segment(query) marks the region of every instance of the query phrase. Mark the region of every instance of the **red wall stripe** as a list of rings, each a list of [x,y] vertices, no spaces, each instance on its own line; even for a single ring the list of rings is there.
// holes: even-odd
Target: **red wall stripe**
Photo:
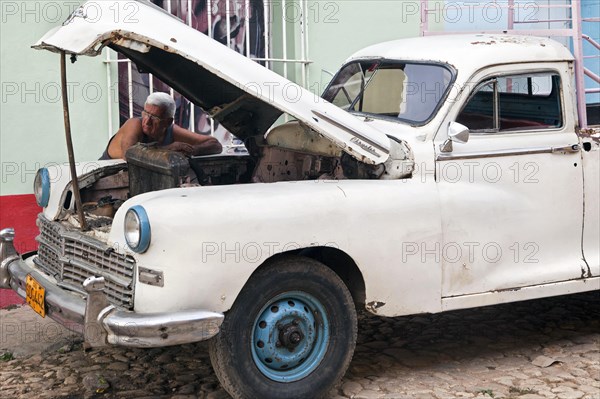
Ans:
[[[19,253],[22,253],[37,250],[38,245],[34,238],[38,235],[38,230],[35,222],[38,214],[43,210],[37,204],[33,194],[19,195],[0,196],[0,230],[12,226],[15,230],[15,247]],[[14,292],[10,290],[0,289],[0,308],[23,302]]]
[[[38,214],[43,210],[37,204],[33,194],[19,195],[0,196],[0,229],[12,226],[15,230],[15,247],[19,253],[27,252],[37,250],[37,243],[34,238],[38,235],[38,230],[35,222]]]

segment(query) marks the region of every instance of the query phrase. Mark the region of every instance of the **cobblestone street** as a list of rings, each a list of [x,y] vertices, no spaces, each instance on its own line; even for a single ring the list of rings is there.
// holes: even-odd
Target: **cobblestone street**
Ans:
[[[524,399],[545,398],[600,398],[600,303],[598,292],[432,315],[424,315],[390,319],[361,314],[359,324],[359,342],[351,365],[339,388],[330,393],[331,398],[516,398]],[[29,309],[1,310],[0,361],[0,398],[229,398],[221,388],[211,368],[206,343],[148,350],[113,348],[83,352],[80,339],[61,334],[52,323],[37,329],[42,332],[34,339],[38,341],[50,340],[49,334],[62,337],[51,344],[47,342],[43,353],[28,353],[26,342],[19,347],[5,347],[9,335],[26,332],[29,340],[41,319]],[[18,321],[13,317],[18,311],[22,315]]]

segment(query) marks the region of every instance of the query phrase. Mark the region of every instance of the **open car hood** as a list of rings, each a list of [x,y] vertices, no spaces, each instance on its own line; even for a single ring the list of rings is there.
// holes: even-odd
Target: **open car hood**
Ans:
[[[369,164],[380,164],[387,160],[390,148],[390,141],[386,136],[352,115],[244,56],[232,50],[185,24],[177,18],[149,2],[127,0],[120,4],[121,12],[115,13],[115,2],[92,1],[83,5],[73,13],[61,27],[54,28],[35,44],[34,48],[79,55],[98,55],[105,45],[133,60],[141,71],[152,73],[207,112],[240,139],[264,134],[283,112],[287,113],[331,141],[343,150],[357,159]],[[135,4],[136,13],[131,14],[131,4]]]

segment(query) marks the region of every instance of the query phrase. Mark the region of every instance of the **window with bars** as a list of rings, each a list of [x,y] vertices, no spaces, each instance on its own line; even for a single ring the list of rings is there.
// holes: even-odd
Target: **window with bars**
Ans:
[[[153,3],[179,18],[186,24],[259,63],[287,77],[289,64],[300,66],[302,80],[301,84],[306,85],[306,70],[308,63],[304,44],[306,43],[306,13],[302,11],[300,18],[288,19],[285,10],[289,8],[284,0],[275,2],[268,0],[153,0]],[[158,91],[170,93],[177,104],[175,123],[196,133],[213,135],[222,143],[226,151],[236,151],[243,149],[243,145],[223,127],[213,120],[200,108],[152,75],[138,70],[135,64],[107,49],[107,62],[109,66],[118,64],[118,111],[113,109],[108,115],[119,114],[119,126],[128,119],[140,115],[146,98],[150,93]],[[288,29],[295,29],[300,36],[301,50],[294,52],[288,50],[287,42],[294,39],[288,38]],[[306,11],[306,2],[289,0],[302,10]],[[118,127],[110,126],[111,134],[115,133]],[[298,53],[299,58],[292,53]]]

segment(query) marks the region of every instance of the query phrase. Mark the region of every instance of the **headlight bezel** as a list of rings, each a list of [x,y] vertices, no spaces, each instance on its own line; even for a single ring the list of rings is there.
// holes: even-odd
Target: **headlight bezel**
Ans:
[[[48,206],[50,195],[50,180],[48,168],[39,168],[35,175],[33,189],[36,202],[40,207],[45,208]]]
[[[125,240],[128,246],[136,253],[143,253],[148,249],[151,239],[151,232],[149,220],[145,209],[140,205],[135,205],[128,209],[125,215],[123,228]]]

